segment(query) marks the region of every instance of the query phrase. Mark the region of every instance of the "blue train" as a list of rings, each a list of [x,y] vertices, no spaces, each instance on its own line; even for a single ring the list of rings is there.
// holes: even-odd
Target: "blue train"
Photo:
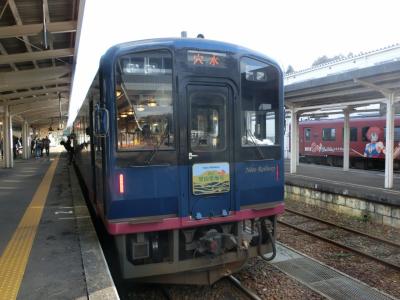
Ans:
[[[276,218],[284,209],[283,132],[284,128],[283,77],[279,65],[264,55],[236,45],[203,39],[176,38],[145,40],[120,44],[112,47],[102,57],[97,74],[73,125],[75,152],[75,163],[88,192],[90,201],[109,234],[114,236],[123,278],[154,282],[209,284],[240,269],[249,257],[260,256],[267,260],[273,257],[275,250]]]

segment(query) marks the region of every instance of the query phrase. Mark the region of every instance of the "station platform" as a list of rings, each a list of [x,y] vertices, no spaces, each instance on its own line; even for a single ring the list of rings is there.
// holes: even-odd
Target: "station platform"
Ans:
[[[378,171],[352,169],[345,171],[339,167],[335,167],[311,164],[300,164],[298,165],[296,174],[290,174],[290,161],[285,159],[285,180],[286,184],[320,190],[320,191],[349,196],[377,203],[400,207],[400,175],[394,174],[393,189],[384,189],[384,172]]]
[[[56,153],[48,157],[25,160],[16,160],[14,168],[10,169],[0,169],[0,225],[1,229],[0,242],[0,299],[90,299],[119,299],[102,252],[74,172],[72,167],[68,166],[65,153],[61,154]]]

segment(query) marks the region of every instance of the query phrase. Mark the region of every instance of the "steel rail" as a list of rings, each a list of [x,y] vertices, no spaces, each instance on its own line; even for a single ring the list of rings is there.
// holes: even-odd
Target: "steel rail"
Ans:
[[[294,229],[304,233],[312,236],[316,238],[332,244],[353,252],[365,257],[370,258],[368,259],[374,260],[384,265],[388,266],[397,270],[400,271],[400,265],[394,264],[387,261],[374,256],[359,250],[355,249],[344,244],[322,236],[306,230],[299,227],[295,225],[293,225],[284,221],[278,220],[277,222]]]
[[[231,275],[227,277],[236,287],[250,298],[250,299],[255,300],[261,300],[261,298],[248,288],[244,287],[238,279],[232,275]]]
[[[369,234],[358,230],[353,229],[340,225],[336,224],[332,222],[321,219],[317,217],[311,216],[311,215],[296,211],[291,209],[285,208],[285,211],[289,212],[293,214],[297,215],[310,219],[326,224],[339,228],[344,230],[370,238],[380,242],[386,243],[392,246],[400,248],[400,244],[389,240],[372,235]]]

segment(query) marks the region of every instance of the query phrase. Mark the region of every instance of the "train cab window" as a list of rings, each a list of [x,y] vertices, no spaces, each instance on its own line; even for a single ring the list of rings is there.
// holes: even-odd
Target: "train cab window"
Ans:
[[[137,150],[172,149],[174,145],[173,116],[172,85],[172,56],[170,52],[166,50],[161,50],[157,51],[152,51],[128,54],[119,58],[116,65],[116,91],[115,91],[117,114],[117,128],[118,150]]]
[[[222,94],[205,91],[203,92],[197,92],[192,94],[190,98],[191,122],[190,126],[191,140],[191,150],[196,151],[203,151],[222,150],[225,148],[226,132],[225,128],[226,120],[226,97]]]
[[[279,76],[277,69],[273,66],[263,62],[248,58],[243,58],[240,65],[241,71],[241,116],[242,120],[241,139],[241,145],[244,147],[265,146],[278,145],[278,129],[279,95],[279,84],[278,80]]]
[[[311,128],[304,128],[304,137],[305,141],[310,141],[311,139]]]
[[[336,128],[323,128],[322,131],[322,140],[325,141],[335,141],[336,139]]]

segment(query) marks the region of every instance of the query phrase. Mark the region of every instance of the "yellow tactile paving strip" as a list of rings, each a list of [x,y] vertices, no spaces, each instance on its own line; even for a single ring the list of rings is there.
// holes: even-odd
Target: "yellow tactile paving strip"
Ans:
[[[0,258],[0,300],[7,300],[16,299],[29,257],[34,239],[37,231],[50,187],[59,159],[57,157],[51,164],[37,190],[36,191],[30,204],[26,210],[17,228],[2,255]]]

